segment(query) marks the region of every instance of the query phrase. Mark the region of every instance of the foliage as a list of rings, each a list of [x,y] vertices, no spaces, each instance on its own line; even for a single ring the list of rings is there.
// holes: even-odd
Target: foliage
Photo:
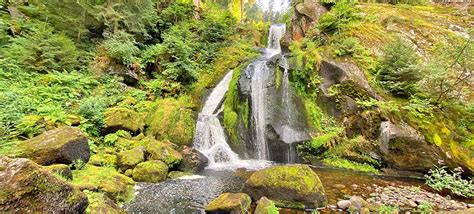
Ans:
[[[419,204],[417,208],[417,212],[421,213],[422,214],[428,214],[433,213],[434,205],[432,203],[425,201],[423,201],[423,202]]]
[[[382,214],[391,214],[398,213],[399,209],[398,207],[394,206],[387,205],[383,204],[384,205],[381,205],[377,211],[377,213]]]
[[[138,47],[135,46],[135,40],[131,35],[121,31],[116,34],[112,35],[109,39],[105,40],[104,44],[108,55],[112,58],[117,60],[125,65],[129,65],[133,63],[136,55],[139,51]]]
[[[374,173],[377,174],[378,172],[379,171],[372,166],[368,164],[363,164],[351,161],[344,159],[338,158],[334,158],[330,157],[330,158],[323,159],[323,163],[330,166],[341,168],[349,169],[358,171]]]
[[[305,93],[310,92],[312,97],[317,91],[316,90],[317,85],[320,83],[320,78],[317,73],[320,64],[322,60],[322,57],[320,52],[319,43],[315,42],[305,39],[301,41],[296,41],[292,42],[289,48],[292,54],[292,59],[295,64],[297,69],[291,73],[291,80],[295,88],[300,91]]]
[[[449,189],[452,193],[457,195],[462,196],[469,198],[474,197],[474,184],[471,179],[467,180],[463,179],[461,175],[463,171],[460,167],[456,168],[452,171],[448,172],[446,165],[441,167],[436,167],[430,170],[427,175],[425,175],[426,180],[426,184],[438,191],[442,191],[444,189]]]
[[[350,38],[346,38],[339,42],[335,45],[336,47],[334,51],[334,54],[337,56],[350,56],[359,55],[364,51],[364,47],[359,43],[358,39],[353,37],[348,37]]]
[[[335,34],[340,33],[345,29],[349,28],[352,25],[359,19],[359,11],[354,3],[347,2],[343,1],[339,1],[333,6],[329,12],[322,15],[319,20],[317,26],[319,30],[323,33],[331,35],[331,34]]]
[[[384,51],[384,54],[378,63],[375,69],[376,81],[378,81],[383,88],[395,96],[404,97],[408,97],[416,93],[417,91],[416,83],[421,79],[421,75],[419,62],[419,58],[415,52],[407,43],[400,39],[387,45]]]
[[[78,114],[80,115],[85,119],[81,123],[81,129],[87,133],[89,133],[93,136],[100,136],[100,131],[104,123],[105,117],[104,119],[104,114],[106,107],[106,103],[102,98],[92,97],[88,97],[82,101],[77,111]]]

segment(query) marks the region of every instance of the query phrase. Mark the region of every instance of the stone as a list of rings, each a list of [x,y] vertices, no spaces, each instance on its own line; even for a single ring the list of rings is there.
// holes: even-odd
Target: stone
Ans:
[[[172,171],[170,172],[169,172],[167,177],[171,179],[177,179],[181,177],[188,176],[194,175],[193,174],[189,172],[176,171]]]
[[[171,143],[164,141],[165,142],[157,141],[150,141],[145,144],[145,149],[147,153],[147,160],[159,160],[165,163],[169,166],[172,167],[179,164],[182,160],[183,158],[181,154],[173,148]]]
[[[86,213],[126,213],[125,211],[120,208],[117,204],[103,193],[99,193],[95,192],[85,191],[88,197],[89,202],[89,206],[87,208]]]
[[[351,204],[357,209],[355,210],[359,210],[366,204],[368,203],[363,199],[360,197],[356,196],[352,196],[350,199]]]
[[[54,176],[47,170],[30,160],[21,158],[17,159],[12,159],[5,157],[0,157],[0,213],[27,213],[31,212],[48,213],[83,213],[88,205],[87,197],[80,191],[64,181]]]
[[[259,199],[256,206],[254,214],[263,214],[278,213],[278,209],[272,201],[265,197],[263,197]]]
[[[185,146],[181,152],[183,158],[181,162],[178,167],[179,170],[194,173],[203,170],[208,163],[208,161],[207,157],[197,150],[196,149]]]
[[[132,110],[126,108],[120,107],[114,107],[106,110],[104,114],[105,118],[105,123],[103,129],[104,134],[114,133],[119,130],[123,130],[128,131],[135,133],[141,132],[144,128],[145,123],[143,117],[138,113]]]
[[[352,204],[350,200],[341,200],[337,202],[337,207],[340,209],[345,210],[349,208]]]
[[[152,161],[148,161],[138,164],[133,170],[133,179],[136,181],[142,182],[157,183],[166,180],[168,173],[168,167],[164,162],[156,160],[150,160]]]
[[[14,157],[28,158],[41,165],[62,164],[70,164],[77,160],[81,160],[84,163],[88,163],[90,156],[90,150],[87,138],[83,132],[78,128],[66,126],[47,131],[38,136],[20,143],[16,147]]]
[[[73,178],[72,172],[69,167],[68,165],[62,164],[54,164],[52,165],[44,167],[51,172],[51,173],[56,174],[59,176],[68,180],[72,180]]]
[[[334,184],[333,187],[340,190],[346,188],[346,186],[342,184]]]
[[[124,83],[125,83],[129,85],[135,85],[139,80],[138,70],[137,68],[136,70],[134,66],[127,66],[120,64],[114,63],[110,63],[109,67],[108,67],[106,72],[109,74],[118,76],[123,77]]]
[[[248,193],[253,199],[258,199],[264,196],[275,201],[291,201],[303,203],[308,208],[323,207],[326,202],[326,198],[323,186],[316,173],[307,165],[294,164],[292,165],[287,165],[275,166],[254,172],[245,183],[244,192]]]
[[[93,154],[90,158],[89,162],[88,163],[95,166],[99,166],[116,167],[117,165],[117,155],[113,154],[101,153],[96,153],[98,154]]]
[[[220,196],[213,200],[206,206],[205,211],[210,213],[214,212],[218,213],[223,211],[232,213],[233,214],[242,213],[240,214],[245,214],[250,212],[251,200],[250,196],[244,193],[224,193],[220,195]]]
[[[73,170],[73,178],[72,183],[76,186],[82,190],[87,190],[97,192],[103,192],[108,197],[113,200],[117,202],[124,202],[129,200],[133,197],[134,193],[133,187],[135,183],[132,179],[118,172],[114,168],[106,167],[99,167],[88,164],[83,168],[79,170]]]
[[[119,168],[123,171],[125,171],[129,169],[133,169],[135,166],[144,161],[145,161],[145,151],[143,147],[137,147],[133,149],[121,152],[117,154],[117,164]]]
[[[360,214],[369,214],[372,212],[367,208],[361,208],[360,210]]]

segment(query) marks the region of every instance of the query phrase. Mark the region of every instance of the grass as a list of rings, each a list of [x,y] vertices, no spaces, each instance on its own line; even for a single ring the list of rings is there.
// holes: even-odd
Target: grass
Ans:
[[[336,158],[331,157],[324,159],[323,158],[323,163],[329,166],[335,167],[338,168],[343,168],[357,171],[366,172],[377,174],[380,172],[372,166],[368,164],[363,163],[365,164],[355,162],[340,158]]]

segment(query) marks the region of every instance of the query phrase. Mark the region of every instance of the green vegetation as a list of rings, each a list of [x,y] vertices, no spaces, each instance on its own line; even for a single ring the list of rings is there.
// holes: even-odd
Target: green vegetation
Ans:
[[[420,212],[422,214],[428,214],[433,212],[434,206],[434,205],[429,202],[423,201],[423,202],[419,204],[417,208],[417,212]]]
[[[445,165],[441,167],[437,167],[431,170],[430,170],[429,174],[425,175],[426,180],[426,184],[427,184],[434,189],[441,192],[444,188],[450,190],[453,194],[469,198],[474,197],[474,184],[471,179],[467,180],[461,177],[462,172],[463,172],[461,168],[457,168],[450,172],[446,169]]]
[[[381,205],[377,211],[377,213],[382,214],[393,214],[398,213],[399,209],[398,207],[394,206],[387,205],[383,204],[385,205]]]

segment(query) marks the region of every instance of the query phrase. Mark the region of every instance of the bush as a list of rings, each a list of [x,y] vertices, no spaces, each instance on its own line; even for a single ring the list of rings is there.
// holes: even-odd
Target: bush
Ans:
[[[107,106],[104,100],[100,98],[94,97],[90,97],[83,100],[77,111],[78,114],[82,116],[85,120],[81,122],[81,127],[85,132],[94,136],[100,136],[100,131],[104,123],[104,113]]]
[[[334,34],[341,33],[356,21],[360,18],[358,14],[359,10],[357,8],[354,3],[348,3],[344,1],[340,1],[333,6],[329,12],[324,14],[320,18],[317,26],[320,31],[327,34]]]
[[[359,43],[358,39],[353,37],[348,37],[350,38],[346,38],[339,42],[335,44],[335,48],[334,53],[336,56],[354,56],[355,54],[359,54],[359,55],[364,51],[364,47]]]
[[[139,50],[135,45],[135,40],[132,35],[128,34],[124,32],[121,32],[108,39],[104,42],[107,52],[108,56],[119,61],[120,62],[125,65],[129,65],[133,63],[135,59],[135,55],[138,54]]]
[[[411,95],[414,95],[417,91],[416,83],[421,79],[421,75],[419,63],[420,59],[413,49],[405,42],[399,39],[394,42],[389,44],[385,47],[384,54],[378,63],[375,69],[376,73],[376,79],[383,88],[395,96],[407,98]]]
[[[461,176],[462,172],[462,168],[459,167],[450,172],[447,171],[446,166],[436,167],[430,170],[427,175],[425,175],[426,180],[426,184],[438,191],[442,191],[444,189],[448,189],[454,194],[465,197],[470,198],[474,197],[474,183],[470,180],[464,180]]]

